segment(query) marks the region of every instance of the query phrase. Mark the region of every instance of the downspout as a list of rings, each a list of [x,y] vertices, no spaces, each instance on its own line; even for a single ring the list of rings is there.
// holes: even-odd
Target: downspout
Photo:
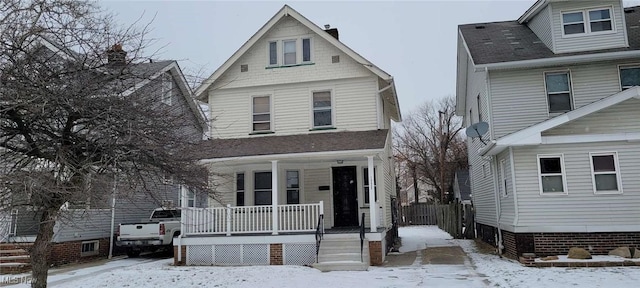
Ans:
[[[178,257],[177,263],[184,265],[186,265],[186,263],[181,263],[182,261],[182,248],[181,250],[182,245],[181,240],[186,230],[185,222],[186,210],[183,208],[186,208],[188,199],[186,198],[187,194],[184,190],[184,186],[180,185],[179,188],[180,188],[181,208],[181,214],[180,221],[181,231],[177,238],[178,239],[177,243],[178,249],[177,253]]]
[[[499,179],[497,178],[498,174],[497,160],[497,156],[491,156],[490,163],[492,167],[494,187],[495,194],[496,208],[496,220],[498,236],[497,246],[499,255],[500,256],[503,254],[502,251],[504,247],[503,244],[503,240],[501,231],[500,226],[500,219],[501,211],[500,198],[501,196],[499,190]]]

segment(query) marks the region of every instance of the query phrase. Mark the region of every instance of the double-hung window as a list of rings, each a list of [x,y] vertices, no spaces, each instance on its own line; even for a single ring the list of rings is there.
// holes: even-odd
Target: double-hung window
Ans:
[[[572,110],[572,97],[570,79],[570,72],[554,72],[552,73],[545,73],[545,81],[549,113],[560,113],[567,112]]]
[[[254,205],[272,205],[272,178],[271,172],[254,172]]]
[[[295,170],[286,171],[287,198],[287,204],[300,204],[300,190],[299,171]]]
[[[240,173],[236,173],[236,206],[245,206],[245,174],[242,172],[238,172]]]
[[[541,194],[566,194],[567,192],[563,161],[563,155],[538,155],[539,180],[540,184]]]
[[[622,188],[620,184],[621,180],[617,156],[617,152],[609,152],[607,153],[590,153],[590,157],[592,173],[592,178],[594,190],[595,193],[622,193]]]
[[[161,99],[162,103],[169,105],[173,104],[172,103],[172,98],[173,82],[171,76],[168,74],[163,74],[161,81]]]
[[[623,67],[625,66],[621,67],[620,68],[620,79],[621,89],[624,90],[628,89],[634,86],[640,86],[640,66],[629,66]]]
[[[563,35],[573,35],[594,33],[610,31],[613,31],[612,10],[609,8],[598,8],[594,9],[566,12],[562,13]]]
[[[370,202],[369,189],[370,185],[369,184],[369,176],[368,172],[369,172],[368,168],[364,168],[363,172],[364,194],[364,203],[367,204]],[[376,185],[377,183],[375,175],[375,167],[374,170],[374,182],[373,186],[375,198],[376,202],[377,200],[377,192]]]
[[[271,115],[270,111],[271,105],[270,100],[270,96],[256,96],[252,98],[252,131],[254,132],[271,131]]]
[[[313,127],[316,128],[333,127],[332,114],[332,98],[331,91],[318,91],[312,93],[313,111]]]
[[[290,66],[294,65],[312,63],[312,39],[308,37],[303,38],[278,40],[268,41],[268,61],[267,65],[272,67],[283,66]]]

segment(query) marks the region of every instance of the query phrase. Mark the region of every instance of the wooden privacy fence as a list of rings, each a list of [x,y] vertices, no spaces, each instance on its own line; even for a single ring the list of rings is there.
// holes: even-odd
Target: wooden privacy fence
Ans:
[[[399,223],[404,226],[409,225],[436,225],[441,229],[447,232],[456,239],[466,238],[471,240],[474,236],[474,222],[473,218],[474,214],[472,205],[465,205],[459,202],[453,202],[449,204],[439,204],[413,203],[409,205],[404,205],[400,207]]]

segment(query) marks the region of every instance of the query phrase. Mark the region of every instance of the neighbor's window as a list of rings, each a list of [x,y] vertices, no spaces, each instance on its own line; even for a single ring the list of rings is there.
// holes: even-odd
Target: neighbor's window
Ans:
[[[569,72],[561,72],[559,73],[546,73],[545,78],[546,88],[548,101],[549,113],[560,113],[570,111],[572,110],[572,98],[570,84],[570,76]]]
[[[272,176],[271,172],[254,172],[254,205],[272,205]]]
[[[613,30],[613,25],[610,8],[600,8],[594,9],[562,13],[562,17],[563,31],[564,35],[571,35],[604,32]]]
[[[181,185],[180,184],[182,193],[185,193],[185,197],[187,202],[186,205],[186,207],[195,207],[196,201],[196,199],[195,192],[191,190],[184,186]],[[182,196],[180,199],[180,206],[182,206]]]
[[[286,171],[287,198],[287,204],[300,204],[300,190],[299,171],[294,170],[292,171]]]
[[[635,66],[633,67],[620,67],[620,82],[622,90],[625,90],[630,88],[634,86],[640,86],[640,66]]]
[[[277,46],[277,42],[275,41],[271,41],[273,42],[269,42],[269,66],[278,65],[278,59],[277,54],[278,56]]]
[[[99,241],[95,240],[96,241],[92,241],[82,242],[81,247],[81,257],[85,256],[89,256],[98,255],[99,253]]]
[[[369,186],[370,188],[369,181],[368,168],[364,168],[363,172],[364,194],[364,204],[368,204],[370,200],[369,195]],[[374,167],[374,181],[373,190],[374,188],[375,201],[377,201],[377,191],[376,187],[377,181],[375,176],[376,174],[376,170]]]
[[[164,104],[171,105],[172,103],[172,94],[173,82],[170,75],[168,73],[164,74],[163,74],[162,78],[161,89],[161,100]]]
[[[246,175],[242,172],[236,174],[236,206],[245,206],[245,200],[244,196],[245,194],[245,181],[244,176]]]
[[[538,155],[539,176],[540,184],[542,194],[555,194],[553,193],[567,194],[566,185],[563,167],[563,155]]]
[[[622,191],[620,183],[620,172],[617,163],[617,153],[614,152],[610,153],[590,153],[593,185],[595,193],[621,193]]]
[[[331,91],[322,91],[318,92],[313,92],[313,128],[332,127],[332,100]]]
[[[257,96],[252,99],[253,114],[252,119],[252,129],[254,132],[265,131],[271,131],[271,127],[270,123],[271,121],[270,106],[270,96]]]

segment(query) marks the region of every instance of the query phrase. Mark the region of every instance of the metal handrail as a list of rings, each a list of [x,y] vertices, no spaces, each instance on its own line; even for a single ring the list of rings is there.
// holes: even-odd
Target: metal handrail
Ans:
[[[318,220],[315,236],[316,240],[316,262],[320,263],[319,262],[319,250],[321,242],[323,238],[324,233],[323,214],[320,214]]]
[[[364,237],[365,239],[365,213],[362,213],[361,217],[360,234],[361,253],[361,261],[364,262],[363,259]]]

